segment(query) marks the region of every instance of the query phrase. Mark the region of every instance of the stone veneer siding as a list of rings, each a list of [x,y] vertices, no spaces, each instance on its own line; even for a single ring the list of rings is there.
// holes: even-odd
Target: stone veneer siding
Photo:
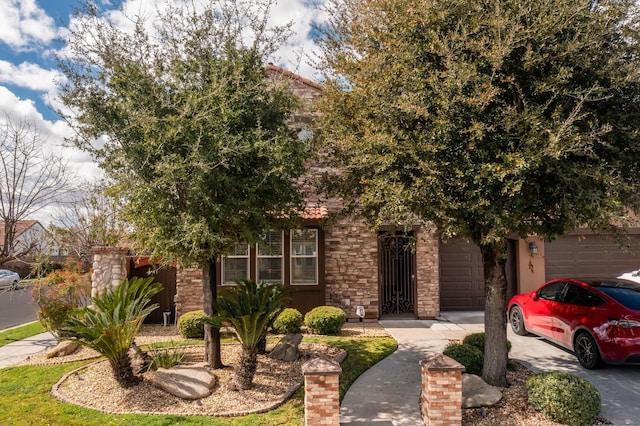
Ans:
[[[128,250],[124,248],[110,247],[95,247],[93,250],[93,262],[92,285],[91,296],[94,297],[101,293],[108,288],[116,288],[124,279],[128,277],[128,264],[126,255]]]
[[[325,230],[325,252],[326,304],[336,306],[344,309],[349,319],[356,320],[355,310],[358,305],[364,306],[367,319],[379,318],[379,292],[378,245],[377,234],[372,232],[365,224],[352,218],[346,218]],[[439,273],[439,240],[429,232],[418,230],[416,234],[418,238],[416,246],[416,317],[421,318],[436,318],[440,312]]]
[[[203,273],[202,269],[194,268],[177,268],[177,275],[176,296],[177,318],[187,312],[203,309],[203,285],[202,283]]]
[[[440,315],[440,294],[439,271],[439,239],[426,229],[417,231],[418,239],[416,249],[417,289],[416,293],[417,297],[417,317],[423,319],[427,318],[432,319]]]

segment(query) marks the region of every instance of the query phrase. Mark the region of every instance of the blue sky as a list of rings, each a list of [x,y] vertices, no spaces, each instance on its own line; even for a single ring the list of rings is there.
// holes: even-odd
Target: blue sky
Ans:
[[[63,154],[78,175],[78,180],[91,180],[100,176],[99,168],[87,153],[65,146],[64,139],[71,135],[71,131],[54,111],[60,105],[57,98],[58,88],[56,81],[63,77],[59,74],[53,54],[64,45],[63,40],[74,10],[80,3],[76,0],[0,0],[0,121],[6,115],[28,119],[33,122],[47,139],[49,151]],[[317,6],[322,4],[327,0],[278,0],[271,14],[273,24],[293,23],[294,34],[285,48],[281,49],[273,60],[277,64],[311,79],[315,78],[314,71],[304,58],[312,56],[315,47],[310,37],[312,23],[321,19]],[[143,10],[152,11],[165,4],[166,0],[95,0],[104,10],[117,16],[120,7],[138,11]],[[167,0],[174,3],[179,3],[185,0]],[[47,221],[44,216],[35,218]]]

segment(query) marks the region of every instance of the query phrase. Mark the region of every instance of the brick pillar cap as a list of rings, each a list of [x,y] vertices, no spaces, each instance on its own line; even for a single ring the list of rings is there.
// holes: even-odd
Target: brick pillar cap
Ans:
[[[303,364],[301,368],[303,375],[316,374],[340,374],[342,370],[340,366],[337,362],[330,360],[322,358],[313,358]]]
[[[436,371],[440,370],[441,371],[463,371],[466,369],[463,365],[449,357],[439,353],[435,353],[428,356],[428,357],[420,361],[420,365],[428,370]]]

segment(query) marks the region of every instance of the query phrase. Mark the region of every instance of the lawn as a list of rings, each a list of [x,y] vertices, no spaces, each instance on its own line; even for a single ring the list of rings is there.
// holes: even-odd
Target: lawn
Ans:
[[[84,364],[82,363],[69,364],[41,366],[23,366],[0,369],[0,424],[23,425],[132,425],[240,425],[244,426],[297,425],[304,425],[304,393],[301,389],[286,403],[277,409],[268,413],[234,418],[215,418],[203,416],[110,415],[61,402],[49,394],[53,385],[62,375]],[[327,343],[347,350],[348,356],[342,364],[343,372],[340,379],[340,395],[341,399],[355,379],[370,367],[390,354],[397,348],[396,342],[390,337],[365,338],[322,337],[305,337],[304,341],[312,343]]]
[[[0,332],[0,347],[4,346],[10,343],[17,341],[42,333],[46,331],[40,323],[36,321],[32,323]]]

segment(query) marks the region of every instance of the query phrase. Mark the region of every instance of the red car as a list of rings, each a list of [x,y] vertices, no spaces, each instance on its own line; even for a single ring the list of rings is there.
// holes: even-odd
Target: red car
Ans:
[[[510,300],[507,307],[507,315],[513,331],[519,335],[525,335],[529,332],[543,337],[573,351],[581,365],[588,369],[599,368],[603,363],[640,364],[640,284],[622,279],[605,279],[589,280],[567,279],[555,279],[545,283],[538,289],[530,293],[517,295]]]

